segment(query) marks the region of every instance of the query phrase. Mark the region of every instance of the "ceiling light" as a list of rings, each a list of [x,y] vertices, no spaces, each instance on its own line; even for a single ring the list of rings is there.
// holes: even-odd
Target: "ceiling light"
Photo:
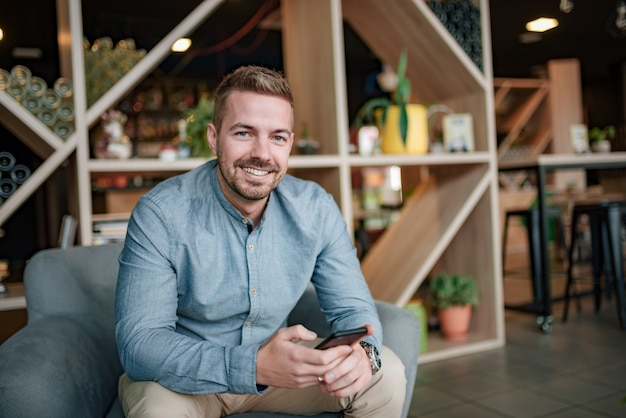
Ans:
[[[0,27],[0,40],[4,39],[3,38],[3,31]]]
[[[558,26],[558,19],[548,18],[542,17],[529,22],[525,25],[527,30],[533,32],[544,32],[548,30],[552,29]]]
[[[184,52],[188,50],[191,44],[191,40],[188,38],[180,38],[176,41],[175,41],[171,48],[172,53],[173,52]]]

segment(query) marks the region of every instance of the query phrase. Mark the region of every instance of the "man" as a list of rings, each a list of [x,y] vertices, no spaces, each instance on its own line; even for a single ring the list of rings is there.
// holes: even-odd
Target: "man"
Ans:
[[[343,219],[332,197],[315,184],[286,175],[288,160],[293,142],[294,108],[291,88],[281,74],[262,67],[250,66],[238,69],[226,77],[217,89],[213,123],[208,126],[208,142],[217,159],[185,174],[166,180],[142,197],[131,215],[120,267],[116,299],[116,335],[124,373],[119,382],[120,397],[125,414],[130,417],[217,417],[249,411],[313,414],[328,411],[344,411],[346,417],[400,417],[405,385],[402,363],[391,351],[381,346],[382,335],[379,320]],[[368,331],[364,341],[318,351],[296,341],[313,342],[318,336],[301,325],[286,327],[286,319],[310,282],[315,286],[323,310],[334,332],[365,326]],[[379,371],[381,350],[383,366]]]

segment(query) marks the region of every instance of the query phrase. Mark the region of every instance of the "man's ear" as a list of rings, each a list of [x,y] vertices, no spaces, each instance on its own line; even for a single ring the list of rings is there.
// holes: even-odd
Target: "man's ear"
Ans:
[[[210,123],[207,128],[207,141],[209,146],[211,150],[214,155],[217,155],[217,131],[215,125],[212,123]]]

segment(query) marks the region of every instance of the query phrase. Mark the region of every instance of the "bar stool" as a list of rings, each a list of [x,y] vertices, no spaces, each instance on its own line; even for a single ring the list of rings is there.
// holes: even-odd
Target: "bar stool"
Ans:
[[[505,269],[506,249],[509,221],[511,217],[517,217],[522,219],[526,226],[528,243],[528,249],[530,261],[530,270],[532,282],[533,300],[534,305],[543,302],[543,290],[541,281],[542,275],[542,265],[540,241],[540,234],[539,209],[535,205],[527,209],[517,210],[510,210],[506,212],[505,217],[502,250],[502,258],[503,278]],[[555,225],[558,230],[560,240],[564,247],[567,255],[567,249],[561,209],[555,206],[548,206],[546,209],[546,216],[554,221]]]
[[[589,220],[589,228],[591,243],[591,258],[593,281],[593,291],[595,312],[599,312],[603,291],[601,277],[604,270],[605,285],[604,290],[610,296],[612,284],[615,289],[618,316],[621,328],[626,331],[626,305],[624,291],[623,262],[623,255],[621,230],[626,207],[622,195],[612,196],[608,195],[600,198],[596,201],[576,201],[572,210],[571,239],[569,254],[569,261],[564,299],[563,321],[567,320],[570,296],[576,296],[578,310],[581,310],[580,302],[581,292],[570,295],[571,287],[576,283],[573,276],[574,256],[574,250],[579,237],[577,230],[581,217],[587,216]]]

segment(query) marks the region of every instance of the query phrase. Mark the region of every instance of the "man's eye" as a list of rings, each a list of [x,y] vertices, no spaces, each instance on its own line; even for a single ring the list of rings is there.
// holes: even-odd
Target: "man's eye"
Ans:
[[[285,137],[281,136],[275,136],[274,139],[275,142],[286,142],[287,139]]]
[[[236,135],[241,137],[245,137],[249,136],[249,133],[245,131],[239,131],[241,132],[237,132]]]

